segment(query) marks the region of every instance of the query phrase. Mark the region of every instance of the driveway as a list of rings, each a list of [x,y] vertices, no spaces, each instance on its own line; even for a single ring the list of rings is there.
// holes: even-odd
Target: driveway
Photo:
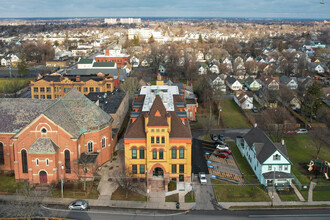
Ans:
[[[196,204],[194,208],[194,209],[199,210],[214,210],[218,209],[217,204],[217,203],[214,192],[210,177],[210,175],[206,175],[207,177],[207,184],[203,185],[201,185],[199,181],[199,178],[196,174],[195,177],[193,180],[193,189],[195,193],[195,198]]]

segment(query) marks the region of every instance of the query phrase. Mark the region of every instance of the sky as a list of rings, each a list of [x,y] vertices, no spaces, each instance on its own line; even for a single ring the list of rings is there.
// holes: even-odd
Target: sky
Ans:
[[[32,17],[227,17],[288,18],[302,18],[325,19],[330,19],[330,0],[324,0],[324,4],[320,4],[320,0],[120,0],[25,0],[0,0],[0,18],[7,18]]]

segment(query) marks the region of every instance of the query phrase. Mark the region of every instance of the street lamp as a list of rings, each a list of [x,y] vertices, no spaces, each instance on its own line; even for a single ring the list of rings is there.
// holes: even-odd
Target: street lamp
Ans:
[[[63,177],[62,172],[63,174],[64,165],[61,165],[61,194],[62,200],[64,198],[63,185]]]

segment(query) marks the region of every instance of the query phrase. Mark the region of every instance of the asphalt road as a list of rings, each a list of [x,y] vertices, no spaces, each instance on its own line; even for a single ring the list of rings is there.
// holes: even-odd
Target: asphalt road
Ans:
[[[218,134],[224,135],[226,139],[230,139],[235,140],[236,137],[238,136],[242,136],[247,133],[250,129],[213,129],[208,132],[204,129],[195,129],[191,131],[192,133],[193,138],[197,138],[206,134],[215,134],[220,135]]]
[[[136,220],[163,219],[183,220],[218,219],[268,219],[272,220],[287,219],[298,219],[303,220],[307,219],[324,220],[330,218],[330,209],[316,209],[304,210],[300,209],[274,210],[258,210],[236,211],[220,210],[222,211],[191,211],[186,214],[173,211],[161,211],[145,210],[123,209],[115,209],[111,208],[107,209],[92,209],[88,211],[73,211],[62,209],[50,209],[41,208],[45,216],[64,217],[73,219],[86,220],[92,219],[97,220],[109,219],[128,220],[132,219]],[[5,210],[7,205],[0,205],[0,209]]]

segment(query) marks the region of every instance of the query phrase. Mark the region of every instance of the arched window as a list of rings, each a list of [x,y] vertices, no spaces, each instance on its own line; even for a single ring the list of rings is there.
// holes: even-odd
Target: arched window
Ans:
[[[91,141],[89,142],[88,143],[88,152],[93,152],[93,142]]]
[[[163,149],[160,149],[159,152],[159,159],[163,159]]]
[[[65,172],[67,173],[71,173],[71,169],[70,158],[70,152],[69,150],[65,150],[64,152],[65,156]]]
[[[0,165],[3,165],[4,163],[4,148],[3,143],[0,142]]]
[[[106,138],[104,136],[102,139],[102,148],[105,148],[106,146]]]
[[[46,166],[49,166],[49,159],[46,159]]]
[[[27,155],[26,150],[22,150],[21,152],[22,164],[22,169],[23,173],[28,173],[28,168],[27,159]]]
[[[137,151],[136,147],[133,147],[132,150],[132,159],[137,159]]]
[[[157,150],[155,148],[153,151],[153,159],[157,159]]]
[[[177,150],[174,146],[172,149],[172,159],[176,159],[177,157]]]
[[[185,148],[181,147],[179,149],[179,157],[180,159],[184,159],[184,149]]]
[[[140,152],[140,156],[139,154],[140,158],[140,159],[144,159],[145,157],[144,153],[144,149],[142,146],[139,150]]]
[[[39,166],[39,159],[36,159],[36,166]]]

